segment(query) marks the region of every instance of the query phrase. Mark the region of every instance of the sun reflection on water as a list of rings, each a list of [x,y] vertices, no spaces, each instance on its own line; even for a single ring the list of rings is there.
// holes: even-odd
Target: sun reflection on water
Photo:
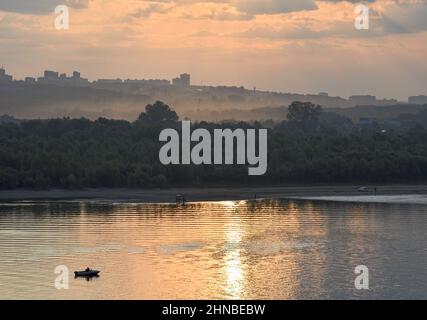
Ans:
[[[240,257],[240,254],[238,250],[235,250],[228,253],[227,254],[225,259],[226,271],[227,280],[225,290],[228,296],[233,299],[241,299],[244,287],[245,274],[244,274]]]
[[[224,265],[226,281],[224,290],[228,298],[235,299],[242,299],[245,287],[246,274],[242,260],[241,254],[242,246],[241,244],[242,240],[242,227],[240,219],[236,217],[233,222],[224,228],[225,232],[225,250]],[[237,205],[237,203],[232,201],[227,201],[222,203],[227,210],[234,209]]]

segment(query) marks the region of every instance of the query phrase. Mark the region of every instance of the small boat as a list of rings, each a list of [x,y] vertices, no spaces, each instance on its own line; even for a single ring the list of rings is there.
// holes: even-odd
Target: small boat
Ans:
[[[74,271],[75,277],[97,277],[100,272],[101,271],[89,269],[87,269],[83,271]]]

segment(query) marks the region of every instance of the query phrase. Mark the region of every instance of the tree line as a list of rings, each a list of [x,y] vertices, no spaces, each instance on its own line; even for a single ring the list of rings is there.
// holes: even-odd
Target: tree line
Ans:
[[[427,182],[427,129],[417,125],[385,130],[358,128],[348,119],[338,115],[323,111],[321,107],[308,103],[294,102],[289,108],[287,120],[279,123],[226,121],[221,123],[203,122],[193,123],[194,128],[205,128],[212,132],[217,128],[268,128],[268,170],[264,176],[247,176],[247,166],[235,165],[183,165],[163,166],[159,160],[159,151],[162,145],[158,140],[160,131],[165,128],[173,128],[180,131],[177,113],[161,101],[148,106],[135,122],[102,118],[92,121],[84,118],[78,119],[67,118],[42,120],[8,121],[0,122],[0,189],[28,188],[33,189],[66,188],[116,188],[120,187],[139,188],[182,186],[269,184],[319,183],[356,183]]]

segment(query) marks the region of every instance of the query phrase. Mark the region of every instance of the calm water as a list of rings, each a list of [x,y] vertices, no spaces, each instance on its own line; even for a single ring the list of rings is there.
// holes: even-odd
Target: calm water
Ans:
[[[360,204],[306,201],[262,201],[258,202],[224,202],[189,204],[185,206],[110,202],[72,202],[6,203],[0,204],[0,298],[61,299],[73,298],[87,299],[270,299],[427,298],[427,206],[415,205]],[[354,288],[354,268],[358,265],[367,265],[370,273],[370,291],[359,291]],[[70,290],[57,290],[54,286],[55,275],[54,270],[57,265],[66,265],[70,270]],[[102,270],[101,277],[90,281],[75,279],[71,274],[87,265]]]

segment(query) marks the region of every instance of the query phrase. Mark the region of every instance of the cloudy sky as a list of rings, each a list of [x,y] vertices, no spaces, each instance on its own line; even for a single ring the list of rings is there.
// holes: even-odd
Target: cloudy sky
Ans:
[[[326,91],[333,95],[374,94],[381,98],[390,97],[405,99],[410,95],[427,94],[427,0],[372,0],[363,2],[370,8],[370,30],[355,30],[355,8],[359,1],[323,0],[164,0],[153,1],[133,0],[0,0],[0,63],[17,78],[40,75],[44,69],[52,69],[68,73],[79,69],[87,78],[170,78],[182,72],[191,72],[194,83],[205,84],[243,85],[247,87],[288,92],[313,93]],[[55,6],[66,3],[70,9],[70,30],[58,30],[54,29]]]

